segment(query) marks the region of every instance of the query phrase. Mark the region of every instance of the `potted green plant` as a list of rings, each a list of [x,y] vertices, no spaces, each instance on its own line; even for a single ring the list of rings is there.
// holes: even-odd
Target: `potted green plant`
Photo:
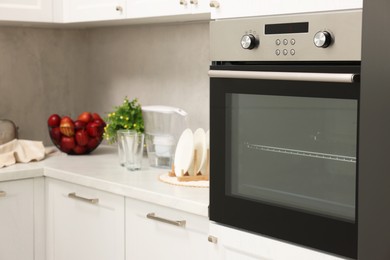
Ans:
[[[107,124],[104,130],[104,138],[111,144],[117,142],[117,130],[134,130],[140,133],[144,133],[144,124],[142,114],[142,110],[141,106],[138,102],[137,97],[130,102],[126,96],[122,104],[122,105],[114,107],[114,111],[108,114],[108,115],[105,119]]]

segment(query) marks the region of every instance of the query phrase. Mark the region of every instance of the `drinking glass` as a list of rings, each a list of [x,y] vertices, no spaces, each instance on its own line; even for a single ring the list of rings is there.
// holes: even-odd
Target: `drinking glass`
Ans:
[[[144,143],[144,134],[133,131],[129,131],[131,132],[124,132],[123,135],[124,142],[125,162],[125,167],[129,170],[133,171],[141,169],[142,160]]]
[[[118,130],[117,133],[117,138],[118,152],[119,162],[121,166],[125,166],[126,157],[125,156],[124,143],[125,145],[124,133],[135,132],[137,132],[134,130]]]

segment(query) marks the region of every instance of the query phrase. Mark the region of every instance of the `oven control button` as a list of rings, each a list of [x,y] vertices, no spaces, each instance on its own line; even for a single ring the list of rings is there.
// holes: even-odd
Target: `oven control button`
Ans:
[[[250,34],[245,34],[241,39],[241,45],[243,49],[249,49],[249,50],[254,48],[258,45],[258,41],[254,35]]]
[[[286,45],[288,44],[288,40],[287,39],[283,39],[283,44]]]
[[[275,53],[278,57],[280,55],[281,51],[278,49],[276,49]]]
[[[287,49],[283,49],[283,55],[287,56],[286,55],[288,54],[288,50]]]
[[[278,47],[281,43],[280,39],[277,39],[275,42],[275,43]]]
[[[320,31],[315,34],[313,41],[316,47],[323,48],[327,48],[332,42],[332,37],[330,33],[326,31]]]

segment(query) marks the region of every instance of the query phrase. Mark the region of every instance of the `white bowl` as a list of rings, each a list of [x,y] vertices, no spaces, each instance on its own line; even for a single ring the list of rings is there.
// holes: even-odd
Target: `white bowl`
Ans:
[[[206,140],[206,135],[204,129],[200,128],[199,128],[195,131],[194,136],[194,149],[196,153],[196,158],[195,169],[195,173],[201,172],[201,170],[205,164],[206,160],[207,153]],[[191,175],[193,174],[193,170],[190,174]]]
[[[174,162],[174,167],[175,175],[177,176],[181,176],[188,171],[189,168],[193,160],[194,150],[194,137],[193,133],[191,129],[187,128],[188,129],[184,130],[180,137],[176,148]]]

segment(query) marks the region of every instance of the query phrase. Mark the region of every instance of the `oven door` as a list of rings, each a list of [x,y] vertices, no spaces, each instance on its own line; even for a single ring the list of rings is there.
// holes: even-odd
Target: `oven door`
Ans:
[[[356,77],[360,70],[360,66],[294,66],[293,71],[290,67],[276,66],[257,66],[212,66],[210,73],[210,148],[211,152],[210,181],[210,219],[216,222],[343,256],[357,258],[357,227],[356,210],[358,117],[359,91],[360,85]]]

